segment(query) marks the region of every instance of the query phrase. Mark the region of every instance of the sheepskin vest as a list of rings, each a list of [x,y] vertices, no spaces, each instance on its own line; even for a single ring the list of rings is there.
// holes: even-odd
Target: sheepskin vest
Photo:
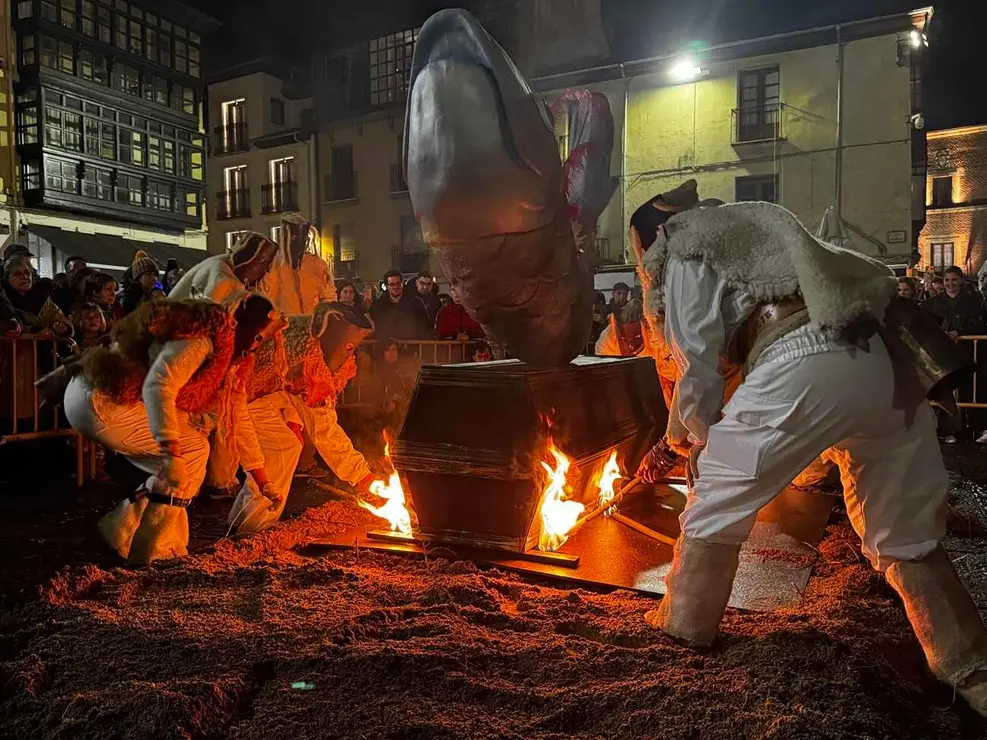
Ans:
[[[256,368],[247,385],[248,399],[253,400],[283,390],[303,398],[307,406],[314,407],[326,403],[334,407],[338,396],[355,373],[355,363],[351,371],[348,362],[339,373],[333,374],[325,362],[319,339],[312,336],[312,316],[288,316],[288,326],[283,335],[276,340],[266,342],[257,352]]]
[[[176,407],[193,414],[213,408],[233,363],[235,328],[230,312],[221,305],[206,301],[170,301],[162,299],[146,303],[117,324],[113,332],[113,348],[97,347],[87,350],[78,365],[94,389],[107,393],[118,404],[128,405],[141,401],[143,384],[151,363],[152,347],[169,341],[207,336],[213,345],[213,352],[181,390],[176,398]],[[241,363],[239,370],[249,372],[250,363]]]
[[[746,202],[683,212],[672,217],[665,225],[667,240],[657,240],[644,255],[643,266],[647,291],[646,306],[649,319],[665,311],[664,271],[668,256],[705,262],[733,289],[745,292],[761,301],[774,301],[800,295],[805,303],[811,325],[837,333],[865,316],[881,319],[896,290],[896,280],[888,267],[859,253],[822,242],[811,235],[792,213],[777,205],[759,202]]]

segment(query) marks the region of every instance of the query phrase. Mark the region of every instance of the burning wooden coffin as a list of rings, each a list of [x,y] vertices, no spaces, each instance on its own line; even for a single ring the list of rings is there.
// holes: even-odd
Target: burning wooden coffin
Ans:
[[[562,535],[577,519],[600,507],[600,478],[614,473],[614,460],[621,471],[632,471],[665,429],[667,415],[653,359],[580,357],[564,368],[536,368],[514,361],[423,367],[401,434],[391,450],[394,466],[406,479],[408,495],[417,518],[416,536],[429,540],[522,553],[544,544],[552,535],[552,517],[557,517]]]

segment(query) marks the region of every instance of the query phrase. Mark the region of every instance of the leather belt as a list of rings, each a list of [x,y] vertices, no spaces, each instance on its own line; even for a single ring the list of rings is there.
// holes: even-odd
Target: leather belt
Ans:
[[[149,502],[172,506],[179,508],[187,508],[192,502],[191,498],[187,499],[174,497],[156,493],[149,493],[148,498]]]
[[[790,325],[792,317],[807,311],[804,300],[799,296],[759,304],[751,315],[739,329],[731,345],[730,360],[739,365],[753,365],[752,353],[759,354],[767,346],[764,342],[768,333],[779,328],[784,323]]]

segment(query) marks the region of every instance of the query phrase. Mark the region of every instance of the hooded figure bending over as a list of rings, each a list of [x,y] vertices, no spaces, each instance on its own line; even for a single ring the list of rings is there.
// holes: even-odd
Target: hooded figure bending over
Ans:
[[[123,557],[136,564],[186,555],[189,536],[186,508],[197,493],[205,475],[210,446],[206,436],[189,422],[192,414],[215,410],[237,445],[245,467],[263,491],[268,486],[263,454],[246,408],[245,385],[252,369],[251,355],[273,325],[274,313],[268,299],[250,294],[230,307],[207,301],[172,301],[157,299],[144,304],[114,327],[112,348],[93,347],[64,372],[71,377],[64,394],[64,411],[73,428],[104,446],[125,455],[136,466],[150,474],[145,485],[100,521],[99,530],[108,543]]]
[[[292,316],[282,341],[267,342],[257,354],[257,369],[248,385],[249,413],[258,436],[264,440],[264,461],[272,485],[269,493],[249,478],[238,495],[229,516],[229,525],[241,534],[259,532],[274,525],[282,514],[303,445],[303,432],[313,439],[318,451],[340,479],[368,491],[372,477],[367,461],[356,449],[338,422],[335,409],[337,398],[356,371],[353,351],[373,330],[368,320],[340,303],[323,303],[318,305],[313,316]]]
[[[672,217],[658,230],[643,259],[649,312],[664,317],[665,336],[680,371],[675,404],[687,434],[693,478],[665,596],[658,610],[646,615],[648,622],[683,642],[705,645],[713,641],[731,592],[740,546],[750,533],[758,512],[785,488],[800,471],[827,449],[839,463],[848,514],[862,541],[864,554],[899,593],[934,674],[957,689],[980,714],[987,714],[987,630],[940,542],[945,533],[947,478],[937,442],[934,415],[922,396],[904,399],[896,382],[898,371],[880,328],[897,286],[888,268],[859,254],[817,241],[786,209],[768,203],[743,203],[685,211]],[[743,362],[744,379],[725,406],[719,358],[733,355]]]
[[[207,299],[220,303],[235,300],[248,290],[254,290],[271,269],[279,250],[278,245],[263,235],[256,232],[247,232],[240,237],[230,254],[212,256],[199,263],[186,272],[168,295],[170,300]]]

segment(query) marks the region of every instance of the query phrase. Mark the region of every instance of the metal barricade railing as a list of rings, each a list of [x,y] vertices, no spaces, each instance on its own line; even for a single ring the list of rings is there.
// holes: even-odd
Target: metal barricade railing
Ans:
[[[504,359],[506,355],[503,348],[483,340],[395,340],[404,355],[414,357],[422,364],[443,365],[463,363],[472,361],[473,353],[477,346],[485,345],[490,347],[493,359]],[[340,408],[350,408],[366,405],[366,391],[372,375],[372,361],[370,366],[362,368],[346,388],[340,402]],[[360,350],[371,356],[375,355],[376,340],[369,340],[361,345]]]
[[[956,390],[957,405],[961,408],[983,409],[987,407],[987,344],[984,351],[979,349],[980,342],[987,342],[987,335],[968,335],[957,338],[962,345],[969,343],[971,346],[971,355],[974,365],[974,373],[972,379],[967,381]],[[980,381],[985,384],[984,390],[978,388]],[[981,364],[986,365],[981,372]]]
[[[34,382],[60,365],[64,357],[77,352],[77,346],[71,339],[24,335],[18,338],[0,337],[0,426],[0,445],[15,442],[24,442],[57,437],[71,437],[75,443],[77,484],[82,485],[85,471],[82,436],[70,426],[62,423],[60,405],[42,408],[40,394]],[[90,468],[94,464],[94,456]]]

